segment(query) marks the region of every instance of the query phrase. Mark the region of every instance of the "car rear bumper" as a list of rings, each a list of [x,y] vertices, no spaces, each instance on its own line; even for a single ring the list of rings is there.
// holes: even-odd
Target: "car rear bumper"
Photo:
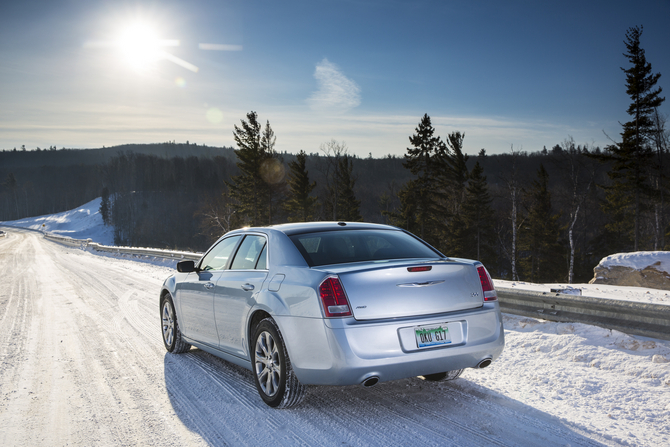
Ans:
[[[496,301],[472,310],[400,320],[358,321],[352,318],[338,319],[322,319],[281,316],[275,316],[285,341],[296,377],[304,384],[327,385],[344,385],[359,384],[371,377],[377,377],[380,382],[477,366],[484,359],[496,360],[504,348],[504,331],[499,307]],[[414,336],[414,327],[434,325],[448,323],[452,342],[443,346],[419,349]]]

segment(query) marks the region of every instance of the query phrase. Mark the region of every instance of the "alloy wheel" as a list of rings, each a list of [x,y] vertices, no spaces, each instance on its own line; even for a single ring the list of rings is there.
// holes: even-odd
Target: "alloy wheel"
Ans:
[[[269,332],[265,331],[258,336],[256,341],[255,352],[255,369],[259,384],[263,392],[269,397],[274,396],[278,391],[280,383],[281,373],[281,366],[278,348],[274,339]]]

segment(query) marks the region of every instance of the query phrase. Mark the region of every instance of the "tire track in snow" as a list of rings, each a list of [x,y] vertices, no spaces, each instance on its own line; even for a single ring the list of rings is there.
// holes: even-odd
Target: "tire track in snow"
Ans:
[[[417,403],[417,399],[408,399],[400,396],[394,392],[389,393],[382,389],[373,389],[369,391],[376,395],[387,404],[391,411],[395,416],[413,424],[418,423],[414,419],[407,417],[405,412],[400,412],[396,410],[398,402],[402,402],[404,406],[416,409],[419,414],[423,415],[427,414],[431,415],[431,422],[439,421],[438,425],[444,424],[452,430],[455,426],[459,435],[463,432],[469,433],[473,437],[479,440],[475,443],[482,443],[488,445],[492,445],[505,446],[509,445],[495,438],[486,435],[470,427],[470,424],[462,423],[447,415],[442,411],[435,411],[433,407]],[[434,429],[430,429],[426,427],[426,429],[438,435],[442,435]]]
[[[290,416],[291,411],[276,410],[268,407],[261,399],[256,389],[251,372],[239,367],[230,364],[207,353],[198,350],[189,352],[187,355],[201,371],[240,406],[244,409],[246,413],[235,415],[241,421],[259,413],[263,414],[263,421],[276,431],[284,431],[290,439],[290,444],[310,446],[320,444],[321,440],[309,433],[300,433],[290,429],[286,416]],[[252,436],[252,443],[247,439],[244,444],[251,445],[257,445],[263,442],[267,435],[260,436]]]
[[[601,442],[587,438],[579,433],[576,435],[567,430],[559,426],[548,424],[544,421],[528,416],[524,412],[502,405],[497,405],[495,408],[497,414],[503,413],[508,414],[510,419],[519,421],[520,425],[533,427],[538,434],[538,438],[549,434],[564,444],[567,442],[571,445],[598,447],[603,445]],[[477,385],[466,382],[465,386],[457,382],[452,385],[445,385],[450,387],[449,392],[459,396],[464,399],[475,402],[483,408],[486,408],[489,402],[479,395],[476,389]],[[465,387],[471,388],[466,392]],[[489,408],[486,412],[493,412]],[[536,437],[535,442],[540,441]]]

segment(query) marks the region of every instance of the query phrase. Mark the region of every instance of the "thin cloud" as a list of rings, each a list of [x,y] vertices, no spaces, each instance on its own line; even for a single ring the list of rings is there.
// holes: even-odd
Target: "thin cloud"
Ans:
[[[313,110],[326,111],[344,111],[359,106],[361,101],[360,94],[360,87],[352,80],[346,77],[336,65],[325,58],[316,65],[314,76],[317,81],[318,86],[318,90],[312,94],[308,101]]]
[[[198,45],[199,49],[203,50],[218,51],[242,51],[244,46],[240,45],[220,44],[206,43],[199,43]]]

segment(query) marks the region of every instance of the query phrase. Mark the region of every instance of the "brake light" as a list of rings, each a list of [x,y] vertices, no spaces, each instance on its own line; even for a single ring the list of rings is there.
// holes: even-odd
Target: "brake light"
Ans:
[[[418,267],[409,267],[406,269],[410,272],[421,272],[428,271],[432,270],[432,266],[422,266]]]
[[[497,294],[494,287],[490,276],[484,266],[478,266],[477,269],[479,275],[484,297],[484,301],[492,301],[497,300]]]
[[[352,316],[347,298],[341,283],[338,277],[329,277],[320,284],[319,289],[319,293],[326,318],[337,317]]]

